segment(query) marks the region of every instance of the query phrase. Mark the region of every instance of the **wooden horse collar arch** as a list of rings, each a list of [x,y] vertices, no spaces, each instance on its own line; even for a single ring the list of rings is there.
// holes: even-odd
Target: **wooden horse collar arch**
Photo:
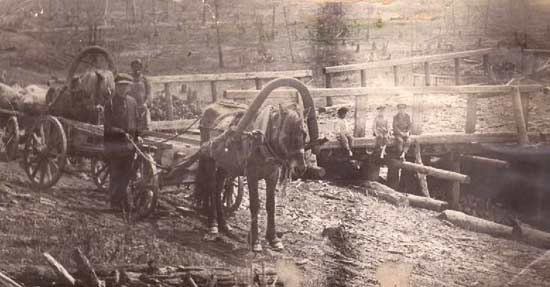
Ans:
[[[239,122],[235,130],[238,134],[243,132],[246,128],[255,118],[260,108],[272,91],[281,87],[288,87],[296,89],[300,94],[306,113],[307,119],[306,119],[310,141],[313,142],[318,139],[319,135],[318,128],[318,124],[313,99],[307,86],[299,80],[292,78],[279,78],[271,81],[266,84],[255,98]],[[313,150],[315,152],[319,150],[314,147]]]

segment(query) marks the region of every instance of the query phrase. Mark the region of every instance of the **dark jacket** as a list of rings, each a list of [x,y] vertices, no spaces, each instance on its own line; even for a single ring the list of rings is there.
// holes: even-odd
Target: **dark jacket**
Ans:
[[[412,122],[410,117],[408,113],[399,114],[399,113],[394,116],[393,121],[393,126],[394,136],[404,136],[405,133],[409,132],[412,126]]]
[[[123,97],[114,96],[111,101],[106,101],[104,113],[105,117],[104,126],[104,142],[106,155],[111,156],[124,155],[133,152],[133,147],[126,138],[126,134],[130,134],[135,139],[137,139],[138,133],[138,114],[136,101],[130,96],[127,95]]]

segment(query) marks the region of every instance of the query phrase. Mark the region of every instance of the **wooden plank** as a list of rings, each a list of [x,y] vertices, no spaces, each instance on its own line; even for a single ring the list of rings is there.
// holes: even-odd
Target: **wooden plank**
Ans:
[[[329,89],[333,87],[332,86],[331,75],[327,73],[325,75],[325,88]],[[326,99],[326,106],[331,106],[333,105],[333,101],[331,97],[332,96],[327,96]]]
[[[438,62],[450,60],[457,58],[462,58],[487,55],[495,50],[492,48],[485,48],[487,49],[482,49],[458,52],[430,55],[401,58],[382,61],[377,61],[365,63],[354,64],[337,66],[325,67],[326,74],[354,71],[365,69],[383,68],[400,65],[406,65],[418,63],[431,62]]]
[[[460,58],[455,58],[454,61],[454,71],[455,85],[457,85],[457,86],[461,84],[460,73]]]
[[[517,133],[508,132],[506,133],[493,133],[475,134],[453,133],[440,133],[416,135],[411,135],[411,141],[416,140],[420,145],[451,144],[461,144],[484,143],[514,143],[518,142],[518,138]],[[355,138],[353,142],[353,148],[363,148],[375,146],[375,137],[364,137],[362,138]],[[320,149],[336,149],[341,147],[337,141],[331,141],[322,145]],[[538,141],[541,140],[541,134],[534,132],[529,134],[529,138],[534,141]],[[550,134],[542,134],[543,137],[550,138]],[[393,146],[395,141],[391,140],[388,146]]]
[[[387,162],[389,166],[392,166],[397,168],[404,169],[425,174],[429,176],[436,177],[442,179],[463,183],[470,183],[470,177],[455,171],[449,171],[432,167],[399,160],[392,159]]]
[[[164,86],[164,90],[166,102],[167,112],[167,116],[168,120],[173,120],[174,118],[173,109],[173,105],[172,96],[170,92],[170,83],[165,83]]]
[[[312,70],[292,70],[288,71],[269,71],[255,72],[233,73],[209,74],[193,74],[175,75],[153,76],[147,78],[154,84],[159,84],[177,82],[198,82],[221,81],[246,80],[261,79],[272,79],[282,77],[288,77],[299,78],[312,77]]]
[[[521,94],[520,89],[516,88],[512,94],[513,106],[515,119],[518,132],[518,142],[523,145],[528,144],[529,142],[524,115],[523,112],[523,108],[521,98]]]
[[[212,102],[216,102],[217,100],[217,93],[216,82],[214,81],[210,81],[211,92],[211,96]]]
[[[150,124],[150,129],[154,131],[165,130],[182,130],[188,128],[194,122],[196,122],[193,126],[197,126],[198,124],[195,119],[178,119],[180,120],[164,121],[152,121]]]
[[[309,89],[313,97],[317,98],[336,97],[347,97],[372,95],[372,96],[400,94],[404,92],[423,95],[432,94],[458,95],[477,94],[491,94],[494,96],[499,96],[511,93],[517,86],[522,92],[535,92],[542,91],[543,87],[540,85],[523,85],[519,86],[489,85],[485,86],[481,85],[469,85],[465,86],[433,86],[427,87],[423,86],[409,87],[399,87],[389,86],[375,87],[371,86],[367,87],[326,88],[313,88]],[[223,93],[228,99],[253,98],[258,94],[258,90],[227,90]],[[284,97],[295,90],[283,89],[279,89],[272,92],[269,98],[276,97]]]
[[[467,100],[466,122],[465,128],[465,132],[469,134],[471,134],[475,132],[477,120],[477,97],[474,93],[474,95],[470,95]]]

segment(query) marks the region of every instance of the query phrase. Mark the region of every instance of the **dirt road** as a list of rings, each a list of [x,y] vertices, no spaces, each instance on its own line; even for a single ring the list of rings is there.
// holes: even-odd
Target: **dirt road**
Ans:
[[[40,253],[48,251],[68,267],[74,267],[69,257],[73,248],[80,247],[94,264],[116,265],[130,263],[145,263],[152,260],[160,265],[248,266],[253,260],[265,260],[287,275],[284,279],[289,284],[302,280],[303,286],[429,286],[503,286],[512,281],[511,286],[550,286],[550,258],[542,250],[511,241],[462,230],[436,218],[437,213],[418,209],[396,207],[366,195],[363,188],[328,184],[324,182],[308,181],[293,182],[287,195],[277,199],[285,205],[277,220],[286,248],[281,254],[267,249],[257,256],[248,251],[246,242],[249,217],[247,196],[242,207],[230,221],[235,237],[206,235],[204,217],[192,212],[182,214],[167,204],[158,217],[129,226],[107,208],[107,195],[96,190],[91,181],[66,174],[55,187],[48,191],[34,191],[28,188],[25,175],[17,163],[1,163],[0,169],[0,268],[15,276],[27,265],[46,265]],[[179,206],[189,206],[189,191],[165,189],[162,198]],[[265,210],[261,222],[265,227]],[[392,282],[399,277],[400,283]]]

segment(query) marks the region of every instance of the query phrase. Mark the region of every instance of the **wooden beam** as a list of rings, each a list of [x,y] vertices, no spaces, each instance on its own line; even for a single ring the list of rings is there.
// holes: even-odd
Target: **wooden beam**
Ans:
[[[355,97],[355,101],[354,124],[354,137],[364,137],[365,135],[366,120],[368,104],[367,97]],[[361,70],[360,74],[361,76],[361,87],[366,87],[367,85],[366,74],[366,70]]]
[[[424,70],[425,86],[431,86],[431,74],[430,63],[428,62],[424,62]]]
[[[372,96],[377,96],[401,94],[405,92],[410,93],[423,95],[432,94],[459,95],[476,94],[491,94],[494,96],[500,96],[504,94],[510,94],[517,86],[522,92],[535,92],[542,91],[543,87],[540,85],[524,85],[516,86],[494,85],[469,85],[465,86],[433,86],[427,87],[423,86],[403,87],[388,86],[378,87],[371,86],[367,87],[328,88],[313,88],[309,89],[313,97],[318,98],[335,97]],[[258,94],[258,90],[225,90],[225,97],[232,99],[239,98],[253,98]],[[283,89],[279,89],[272,92],[270,97],[284,97],[295,90]]]
[[[475,134],[453,133],[440,133],[416,135],[411,135],[411,141],[417,140],[420,145],[449,144],[496,143],[518,143],[518,138],[517,133],[509,132],[504,133],[491,133]],[[375,137],[364,137],[362,138],[354,138],[353,144],[353,148],[360,148],[371,147],[375,145]],[[320,149],[336,149],[341,147],[337,141],[331,141],[322,145]],[[529,138],[533,141],[538,141],[542,139],[540,133],[529,133]],[[394,145],[394,141],[390,139],[389,147]],[[543,134],[544,137],[550,138],[550,134]]]
[[[516,125],[518,132],[518,142],[523,145],[528,144],[529,140],[526,127],[525,119],[523,113],[523,107],[521,99],[521,94],[520,89],[514,87],[514,91],[512,94],[513,106]]]
[[[489,75],[489,58],[488,54],[484,55],[483,56],[483,60],[482,60],[484,72],[484,75],[487,76]]]
[[[210,81],[211,92],[211,96],[212,102],[216,102],[217,100],[217,95],[216,82],[214,81]]]
[[[454,210],[459,210],[460,204],[460,183],[462,183],[458,181],[454,181],[452,182],[451,191],[451,197],[450,204],[451,208],[456,209]],[[450,163],[450,167],[453,172],[460,174],[461,170],[460,158],[456,152],[452,152],[450,158],[451,159]],[[469,183],[469,178],[468,181]]]
[[[365,69],[369,69],[390,67],[400,65],[406,65],[418,63],[431,62],[438,62],[451,60],[455,58],[462,58],[487,55],[495,50],[492,48],[483,49],[466,51],[431,55],[410,57],[406,58],[401,58],[382,61],[377,61],[365,63],[354,64],[337,66],[325,67],[326,73],[336,73],[354,71]]]
[[[60,279],[66,284],[70,286],[74,286],[76,282],[75,278],[56,260],[49,253],[46,252],[42,254],[46,259],[49,264],[55,272]]]
[[[255,72],[233,73],[209,74],[191,74],[175,75],[153,76],[147,78],[154,84],[160,84],[176,82],[198,82],[221,81],[246,80],[261,79],[272,79],[282,77],[304,78],[308,77],[312,77],[312,70],[292,70],[288,71],[269,71]]]
[[[196,121],[196,119],[179,119],[181,120],[163,121],[152,121],[150,124],[150,129],[154,131],[165,130],[182,130],[188,128],[192,123]],[[192,126],[197,126],[199,122],[197,122]]]
[[[470,176],[462,174],[457,172],[449,171],[428,166],[421,165],[409,162],[392,159],[388,160],[388,165],[395,167],[425,174],[430,176],[453,181],[461,183],[470,183]]]
[[[170,92],[169,83],[165,83],[164,86],[164,90],[166,102],[167,112],[167,116],[168,120],[173,120],[174,116],[173,111],[173,105],[172,96]]]
[[[470,161],[474,163],[490,166],[496,168],[509,168],[510,166],[510,162],[502,160],[494,159],[485,157],[470,155],[462,155],[462,159],[465,160]]]
[[[546,49],[523,49],[523,52],[529,53],[540,54],[550,54],[550,50]]]
[[[487,234],[494,236],[502,237],[507,238],[511,236],[512,232],[512,227],[500,224],[490,221],[465,214],[461,212],[452,210],[444,210],[438,217],[443,220],[446,220],[456,225],[465,229]]]
[[[521,94],[522,108],[524,117],[525,125],[528,132],[529,129],[529,112],[530,98],[530,94],[528,93],[523,93]]]
[[[393,68],[392,69],[394,80],[394,86],[399,86],[399,82],[398,67],[399,66],[395,65],[391,67]]]
[[[460,73],[460,58],[455,58],[454,61],[454,71],[455,85],[457,85],[457,86],[461,84]]]
[[[325,88],[329,89],[332,88],[332,84],[331,75],[327,73],[325,73]],[[327,96],[326,99],[326,106],[331,106],[333,105],[333,101],[331,96]]]
[[[477,97],[474,93],[474,95],[470,95],[467,100],[466,117],[465,132],[469,134],[470,134],[474,133],[476,129],[477,117]]]

